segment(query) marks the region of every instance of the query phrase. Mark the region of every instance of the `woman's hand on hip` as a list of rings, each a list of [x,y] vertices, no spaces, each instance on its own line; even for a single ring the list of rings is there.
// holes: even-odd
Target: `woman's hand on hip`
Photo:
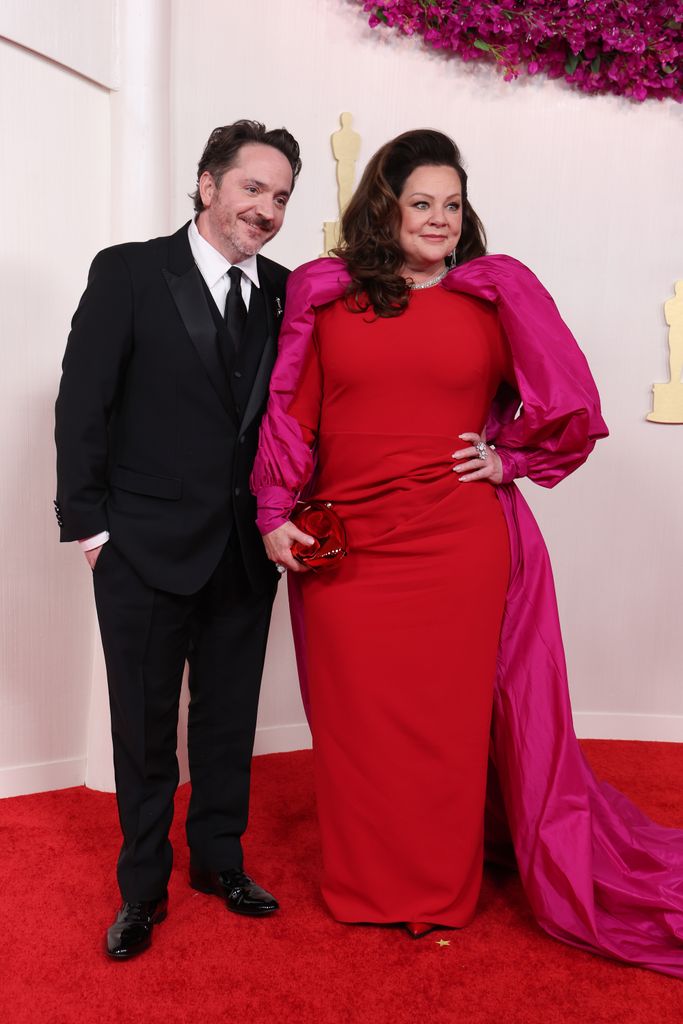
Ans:
[[[469,446],[453,451],[452,458],[458,462],[453,467],[453,471],[457,473],[461,481],[466,482],[485,480],[493,484],[501,484],[503,477],[503,468],[501,459],[495,451],[485,443],[479,434],[467,432],[459,435],[461,440],[469,442]]]
[[[305,572],[309,569],[297,561],[291,553],[291,547],[295,541],[309,546],[314,543],[314,538],[304,533],[289,520],[281,526],[267,534],[263,535],[263,541],[268,558],[275,564],[279,571],[283,572],[288,569],[294,572]]]

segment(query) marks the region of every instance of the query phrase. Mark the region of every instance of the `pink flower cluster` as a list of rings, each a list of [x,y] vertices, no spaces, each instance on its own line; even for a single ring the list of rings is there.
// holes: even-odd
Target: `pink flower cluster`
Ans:
[[[614,93],[640,101],[654,97],[683,101],[683,2],[669,3],[646,0],[503,0],[491,3],[450,0],[360,0],[372,27],[382,25],[393,27],[406,34],[421,34],[429,46],[458,54],[463,60],[494,59],[504,70],[506,80],[515,79],[522,71],[532,75],[543,72],[553,79],[561,77],[584,92]]]

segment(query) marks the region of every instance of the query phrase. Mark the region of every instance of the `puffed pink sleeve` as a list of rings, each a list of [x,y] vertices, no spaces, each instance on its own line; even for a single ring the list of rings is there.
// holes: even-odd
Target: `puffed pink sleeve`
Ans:
[[[343,295],[349,277],[342,262],[334,259],[321,259],[300,267],[291,274],[288,280],[284,319],[280,333],[278,355],[271,378],[269,401],[260,427],[259,444],[250,481],[251,489],[257,500],[257,526],[262,534],[267,534],[287,521],[299,495],[313,475],[315,459],[312,443],[317,427],[316,410],[320,401],[320,380],[314,341],[315,308]]]
[[[317,441],[319,427],[322,396],[322,371],[316,335],[314,330],[313,342],[309,348],[305,358],[301,376],[288,411],[289,415],[295,419],[299,425],[303,439],[310,449],[314,449]]]
[[[599,394],[586,360],[569,329],[562,319],[551,296],[528,268],[510,257],[499,255],[481,257],[452,272],[444,281],[445,286],[482,297],[495,304],[511,352],[515,385],[504,384],[493,404],[486,428],[487,439],[495,444],[503,465],[503,484],[525,475],[544,487],[552,487],[584,462],[598,439],[607,436],[608,431],[601,414]]]
[[[308,469],[308,458],[301,449],[301,460],[302,472],[290,478],[292,483],[286,486],[278,483],[256,488],[258,513],[257,524],[263,534],[271,532],[287,520],[296,501],[312,472],[319,423],[322,394],[322,376],[317,345],[311,344],[304,359],[300,378],[296,386],[293,399],[286,411],[294,434],[294,424],[298,425],[301,440],[307,447],[311,457],[311,470]],[[298,437],[295,443],[299,447]]]

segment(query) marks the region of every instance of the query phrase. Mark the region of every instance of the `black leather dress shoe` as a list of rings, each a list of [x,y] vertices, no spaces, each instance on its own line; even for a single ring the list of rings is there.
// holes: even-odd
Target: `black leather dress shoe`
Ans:
[[[118,913],[115,921],[106,932],[106,952],[111,958],[119,960],[128,959],[142,952],[150,946],[153,926],[164,920],[167,915],[168,898],[165,896],[159,900],[138,902],[125,902]]]
[[[222,898],[230,911],[240,914],[257,917],[269,915],[279,908],[279,904],[272,895],[258,885],[240,869],[230,869],[219,872],[203,871],[191,865],[190,870],[190,883],[193,888],[204,893],[217,895]]]

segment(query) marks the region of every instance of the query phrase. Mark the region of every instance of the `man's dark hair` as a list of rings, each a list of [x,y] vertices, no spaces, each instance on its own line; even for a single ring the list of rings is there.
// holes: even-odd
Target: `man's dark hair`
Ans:
[[[199,180],[204,172],[209,172],[219,188],[223,176],[236,162],[240,149],[245,145],[256,143],[273,147],[278,150],[286,157],[292,169],[292,189],[301,170],[300,148],[294,137],[284,128],[267,130],[263,124],[257,121],[242,119],[228,125],[215,128],[208,139],[197,168],[197,187],[192,196],[195,212],[200,213],[204,208],[199,189]]]

